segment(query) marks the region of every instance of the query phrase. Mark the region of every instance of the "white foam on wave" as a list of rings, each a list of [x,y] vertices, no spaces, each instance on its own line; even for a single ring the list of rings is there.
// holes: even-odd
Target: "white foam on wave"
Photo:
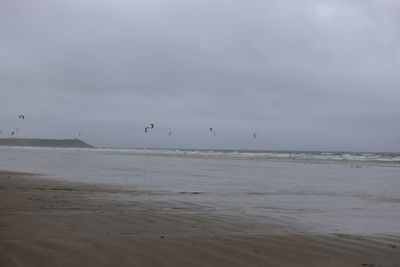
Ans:
[[[344,162],[348,161],[363,162],[400,163],[400,153],[383,153],[361,152],[315,152],[293,151],[249,151],[227,150],[200,150],[178,149],[147,149],[125,148],[70,148],[36,147],[2,147],[1,149],[24,149],[22,150],[62,151],[71,152],[76,151],[92,153],[97,153],[135,155],[171,156],[188,157],[217,157],[235,159],[249,159],[260,160],[264,159],[287,160],[318,161],[340,161]]]

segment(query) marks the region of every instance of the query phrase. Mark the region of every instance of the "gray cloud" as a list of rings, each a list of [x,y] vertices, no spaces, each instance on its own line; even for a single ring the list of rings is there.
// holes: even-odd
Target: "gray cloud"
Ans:
[[[202,147],[217,148],[360,150],[399,151],[400,79],[400,5],[395,1],[179,1],[55,1],[45,0],[32,2],[7,0],[0,3],[0,129],[10,129],[23,122],[15,120],[17,113],[25,113],[27,117],[22,126],[21,136],[50,137],[75,137],[78,131],[84,132],[84,139],[98,146],[161,147]],[[149,122],[157,122],[157,128],[148,136],[143,133],[143,127]],[[211,137],[207,131],[209,126],[218,130],[217,136]],[[250,136],[253,131],[261,132],[257,140]],[[166,135],[170,130],[175,133],[171,139]]]

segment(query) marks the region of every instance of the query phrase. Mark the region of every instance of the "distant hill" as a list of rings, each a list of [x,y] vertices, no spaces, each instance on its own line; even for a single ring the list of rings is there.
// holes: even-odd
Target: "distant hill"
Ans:
[[[0,146],[21,146],[44,147],[61,147],[82,148],[90,148],[94,146],[92,146],[79,139],[37,139],[17,138],[0,138]]]

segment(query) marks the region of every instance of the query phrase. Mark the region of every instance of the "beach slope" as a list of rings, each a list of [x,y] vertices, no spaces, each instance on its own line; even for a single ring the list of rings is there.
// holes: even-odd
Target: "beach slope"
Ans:
[[[276,222],[267,223],[261,226],[253,224],[244,218],[235,218],[210,214],[192,204],[178,203],[174,206],[164,203],[137,200],[125,196],[139,196],[144,192],[109,186],[101,186],[44,179],[30,174],[0,172],[0,266],[162,266],[305,266],[348,266],[389,267],[400,266],[400,238],[393,236],[361,236],[338,234],[319,235],[294,233],[283,234],[274,233],[273,229],[277,227]]]

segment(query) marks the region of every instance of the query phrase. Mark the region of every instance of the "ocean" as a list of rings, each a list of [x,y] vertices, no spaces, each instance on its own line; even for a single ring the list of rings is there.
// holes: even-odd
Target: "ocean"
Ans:
[[[261,225],[264,220],[274,219],[284,222],[297,232],[380,234],[400,234],[400,153],[265,151],[200,150],[165,149],[57,148],[15,147],[0,147],[0,170],[39,173],[50,179],[59,179],[69,181],[120,186],[133,191],[117,196],[129,200],[154,201],[163,202],[178,207],[180,203],[192,204],[194,213],[209,212],[233,217],[240,216],[259,221]]]

